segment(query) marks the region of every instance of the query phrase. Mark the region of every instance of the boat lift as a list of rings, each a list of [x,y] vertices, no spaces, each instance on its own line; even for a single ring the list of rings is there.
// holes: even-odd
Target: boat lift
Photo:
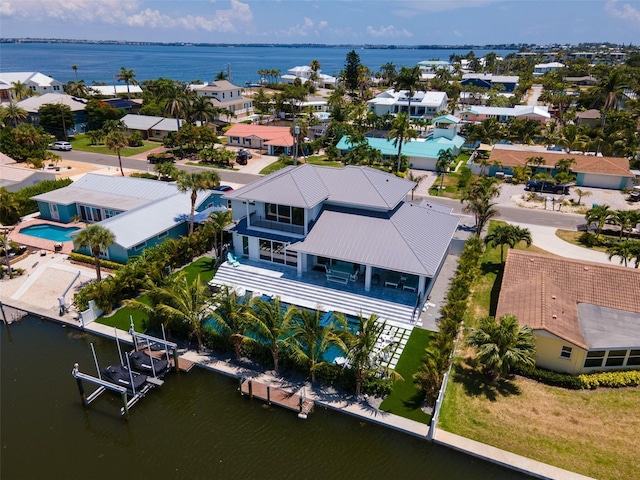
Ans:
[[[58,299],[59,307],[60,308],[59,313],[60,316],[64,316],[66,312],[66,301],[65,299],[66,295],[80,276],[82,271],[78,271],[78,272],[71,282]]]
[[[165,353],[167,362],[170,364],[170,352],[172,352],[173,358],[174,368],[177,372],[179,368],[179,359],[178,355],[177,344],[166,340],[166,336],[163,324],[161,324],[163,338],[162,339],[141,333],[135,331],[134,325],[132,317],[130,317],[131,325],[128,333],[130,334],[134,342],[134,346],[135,350],[139,350],[141,346],[147,348],[149,355],[151,355],[151,345],[161,345]],[[154,370],[152,378],[156,378],[155,372]]]

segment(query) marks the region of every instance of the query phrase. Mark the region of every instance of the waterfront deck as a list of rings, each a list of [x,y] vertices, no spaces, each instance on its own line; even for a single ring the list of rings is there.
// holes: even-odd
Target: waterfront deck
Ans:
[[[242,288],[246,290],[272,296],[278,296],[284,302],[312,309],[319,308],[325,311],[335,311],[354,316],[362,315],[367,317],[375,313],[389,324],[409,328],[413,326],[412,320],[417,294],[396,288],[385,287],[382,280],[367,293],[362,280],[344,285],[327,282],[326,273],[314,271],[306,272],[302,278],[298,278],[296,269],[288,267],[243,259],[238,267],[234,267],[226,262],[221,265],[210,284]],[[416,312],[416,319],[420,312]]]
[[[242,395],[248,395],[252,398],[255,397],[267,402],[269,404],[273,404],[298,412],[301,418],[306,418],[314,406],[314,402],[304,396],[304,388],[292,392],[254,380],[248,379],[243,379],[240,390]]]

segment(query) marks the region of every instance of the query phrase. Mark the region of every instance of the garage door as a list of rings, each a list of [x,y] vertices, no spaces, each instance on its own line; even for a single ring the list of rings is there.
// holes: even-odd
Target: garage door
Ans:
[[[422,170],[435,171],[435,166],[437,159],[413,157],[409,157],[408,160],[411,169]]]
[[[621,178],[620,176],[610,175],[585,174],[580,186],[602,188],[618,190],[620,188]]]

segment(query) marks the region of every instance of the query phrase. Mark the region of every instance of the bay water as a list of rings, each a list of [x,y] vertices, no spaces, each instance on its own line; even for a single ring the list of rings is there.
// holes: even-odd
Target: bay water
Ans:
[[[383,49],[354,47],[308,46],[235,46],[149,45],[73,43],[0,43],[0,72],[25,72],[38,71],[65,83],[76,78],[71,66],[76,64],[78,79],[83,79],[88,86],[95,82],[114,84],[121,67],[134,70],[138,82],[162,77],[187,82],[195,81],[212,82],[219,72],[230,70],[233,83],[240,86],[260,81],[257,71],[261,69],[279,69],[282,75],[295,66],[309,65],[312,60],[319,60],[323,74],[338,75],[344,68],[347,53],[355,49],[361,60],[375,74],[384,63],[392,62],[398,70],[402,66],[413,66],[423,60],[448,60],[452,54],[466,55],[470,49],[426,49],[404,48]],[[490,50],[473,50],[476,57],[484,56]],[[495,49],[496,54],[505,56],[512,51]]]
[[[71,374],[74,362],[79,362],[81,372],[96,375],[89,343],[94,343],[101,368],[118,361],[116,342],[29,316],[0,330],[1,391],[0,476],[3,480],[151,478],[190,479],[355,479],[516,479],[524,476],[446,448],[342,414],[316,407],[307,420],[298,419],[294,412],[240,396],[237,381],[199,368],[187,373],[170,373],[162,387],[153,390],[131,409],[129,422],[119,416],[120,396],[106,392],[87,408],[82,405],[75,380]],[[86,384],[89,393],[95,388]]]

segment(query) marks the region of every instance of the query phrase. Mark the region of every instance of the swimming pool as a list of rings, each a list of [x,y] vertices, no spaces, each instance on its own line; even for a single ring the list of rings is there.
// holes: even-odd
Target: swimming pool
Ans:
[[[80,229],[77,227],[63,227],[55,225],[45,224],[40,224],[38,225],[32,225],[21,229],[19,233],[56,242],[64,242],[71,241],[70,234]]]

